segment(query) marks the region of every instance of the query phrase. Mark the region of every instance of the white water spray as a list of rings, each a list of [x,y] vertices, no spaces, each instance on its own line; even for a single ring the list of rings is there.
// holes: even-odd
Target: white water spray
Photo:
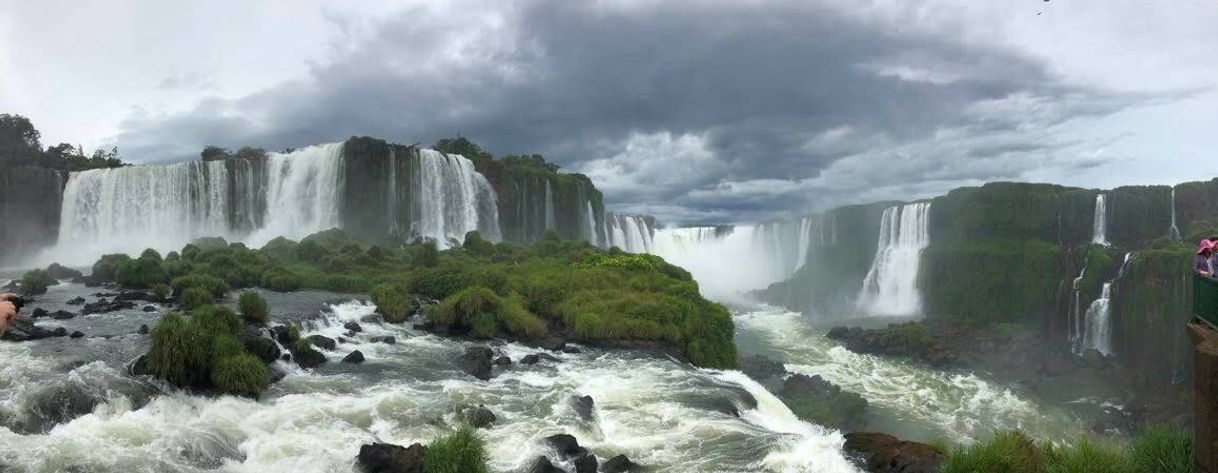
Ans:
[[[917,284],[921,253],[929,244],[929,201],[887,208],[883,213],[876,255],[872,265],[864,280],[857,302],[857,307],[870,315],[907,316],[919,314],[921,307],[921,297]]]
[[[498,242],[501,238],[495,193],[486,178],[476,170],[471,160],[459,155],[447,155],[431,149],[420,149],[418,165],[410,191],[411,195],[410,201],[414,206],[414,220],[411,225],[412,236],[434,239],[441,248],[463,242],[466,232],[478,230],[485,239]]]
[[[1084,350],[1094,349],[1106,356],[1112,355],[1111,344],[1111,338],[1110,303],[1112,282],[1103,283],[1102,293],[1099,299],[1095,300],[1087,310],[1085,316],[1086,322],[1082,346]]]

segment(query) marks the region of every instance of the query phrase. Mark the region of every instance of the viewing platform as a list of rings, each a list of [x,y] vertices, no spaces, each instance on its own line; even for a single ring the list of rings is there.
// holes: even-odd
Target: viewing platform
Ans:
[[[1193,275],[1193,314],[1198,322],[1189,325],[1189,335],[1195,346],[1195,370],[1194,389],[1195,417],[1195,455],[1197,471],[1205,473],[1218,473],[1218,330],[1218,280]]]

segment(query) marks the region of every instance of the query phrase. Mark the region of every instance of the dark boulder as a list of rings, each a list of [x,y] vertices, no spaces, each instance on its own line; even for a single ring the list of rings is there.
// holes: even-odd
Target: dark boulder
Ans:
[[[585,395],[581,397],[574,397],[571,402],[574,410],[581,420],[587,422],[591,422],[593,419],[594,403],[593,397]]]
[[[137,330],[137,334],[144,335],[145,335],[149,334],[150,330],[150,329],[147,324],[142,324]]]
[[[243,335],[243,342],[246,350],[266,363],[272,363],[280,357],[281,351],[275,341],[265,336],[263,330],[252,328],[247,328]]]
[[[77,316],[77,314],[63,310],[58,310],[49,313],[48,316],[53,319],[60,320],[64,320],[71,319]]]
[[[350,353],[341,360],[344,363],[359,364],[364,362],[365,358],[362,352],[358,350],[355,350]]]
[[[48,316],[49,312],[39,306],[38,308],[34,308],[31,312],[31,318],[40,318]]]
[[[871,473],[936,473],[946,458],[943,452],[930,445],[914,442],[902,441],[890,435],[879,433],[855,432],[845,435],[844,449],[850,459],[860,468]]]
[[[85,336],[86,335],[82,332],[78,331],[74,331],[68,336],[73,339],[77,338],[81,338]]]
[[[545,438],[545,444],[557,451],[561,458],[565,459],[582,457],[588,454],[587,450],[579,445],[577,440],[574,436],[567,434],[557,434]]]
[[[463,421],[476,428],[485,428],[497,421],[497,417],[493,412],[481,405],[476,407],[462,406],[458,408],[458,415]]]
[[[424,459],[426,452],[426,447],[416,443],[407,448],[397,445],[382,443],[374,443],[361,446],[357,459],[358,464],[365,473],[424,473]]]
[[[528,471],[530,473],[564,473],[562,469],[555,467],[546,456],[540,456],[532,464]]]
[[[320,335],[312,335],[306,338],[313,345],[331,351],[336,349],[338,343],[334,339]]]
[[[111,312],[120,310],[131,309],[135,307],[134,302],[127,300],[121,300],[109,301],[103,298],[93,303],[88,303],[83,306],[81,314],[85,315]]]
[[[287,374],[286,372],[274,366],[269,367],[270,377],[270,382],[275,383],[282,380],[282,379],[286,378]]]
[[[53,263],[46,268],[48,276],[54,279],[61,280],[66,280],[79,278],[83,277],[83,273],[81,271],[71,268],[63,266],[57,263]]]
[[[114,301],[147,301],[153,299],[151,295],[145,292],[139,291],[124,291],[115,296]]]
[[[553,356],[546,353],[541,353],[537,354],[532,354],[524,356],[521,360],[521,363],[527,365],[532,365],[537,363],[543,360],[557,362],[561,362],[561,359]]]
[[[327,361],[325,355],[311,348],[293,351],[292,356],[299,366],[303,368],[312,368],[321,365]]]
[[[467,349],[460,359],[459,363],[462,369],[466,372],[481,380],[490,380],[492,371],[492,358],[493,354],[492,350],[486,347],[472,347]]]
[[[353,321],[349,321],[342,326],[352,333],[357,333],[362,332],[362,326],[358,323]]]
[[[560,337],[547,337],[540,342],[540,347],[546,350],[553,351],[561,351],[566,347],[566,343],[564,339]]]
[[[280,325],[273,327],[272,331],[273,331],[275,338],[281,345],[288,346],[293,343],[289,329],[286,325]]]
[[[575,473],[597,473],[598,465],[597,458],[592,453],[579,458],[574,461]]]
[[[494,364],[502,368],[510,366],[512,364],[512,360],[508,356],[504,355],[505,356],[500,356],[494,360]]]
[[[602,466],[602,473],[626,473],[642,471],[642,467],[639,465],[634,463],[625,455],[618,455],[604,462]]]
[[[786,376],[787,372],[785,365],[781,362],[773,360],[761,355],[752,355],[754,356],[744,357],[739,360],[739,366],[741,371],[748,376],[758,381],[764,381],[771,378]]]
[[[1101,370],[1105,368],[1107,363],[1103,354],[1095,349],[1088,349],[1082,352],[1082,362],[1089,368],[1095,370]]]
[[[859,395],[842,389],[817,375],[811,377],[797,373],[786,379],[781,388],[776,394],[800,419],[829,427],[848,431],[862,428],[865,422],[866,400]]]
[[[73,298],[66,301],[66,304],[71,305],[82,305],[87,301],[82,297],[78,296]]]
[[[370,341],[374,343],[382,343],[391,345],[396,344],[396,338],[393,336],[375,336],[371,337]]]
[[[143,312],[155,312],[158,310],[155,306],[151,305],[145,305],[142,309]]]
[[[133,376],[151,376],[152,372],[148,362],[147,354],[145,354],[138,357],[127,365],[127,373]]]
[[[47,338],[67,335],[67,331],[62,327],[50,330],[37,326],[30,319],[18,318],[10,323],[0,339],[10,341],[19,342],[37,340]]]
[[[583,352],[578,348],[573,346],[567,346],[562,349],[563,354],[564,353],[571,354],[578,354]]]

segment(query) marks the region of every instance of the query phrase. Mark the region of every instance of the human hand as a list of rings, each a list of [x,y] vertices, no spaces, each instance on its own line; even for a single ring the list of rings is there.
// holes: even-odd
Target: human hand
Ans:
[[[7,324],[17,319],[17,310],[14,304],[10,301],[5,299],[6,300],[0,300],[0,335],[3,335],[7,328]]]

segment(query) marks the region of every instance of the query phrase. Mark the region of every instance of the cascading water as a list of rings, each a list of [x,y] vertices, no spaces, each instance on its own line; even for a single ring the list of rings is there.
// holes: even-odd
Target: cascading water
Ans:
[[[1085,314],[1085,325],[1082,342],[1082,350],[1094,349],[1106,356],[1111,356],[1113,352],[1111,344],[1112,325],[1110,304],[1112,286],[1122,278],[1136,254],[1132,251],[1125,255],[1124,260],[1115,278],[1111,281],[1104,283],[1100,297],[1091,304]]]
[[[753,243],[757,253],[764,255],[780,268],[784,278],[798,271],[806,262],[810,248],[815,245],[823,245],[826,241],[822,216],[816,215],[797,219],[766,222],[757,225]]]
[[[388,234],[395,237],[401,237],[401,228],[398,220],[399,216],[398,211],[399,187],[397,184],[397,167],[396,150],[390,146],[389,155],[389,161],[388,165],[389,169],[387,190],[386,211],[386,218],[389,228]]]
[[[857,300],[857,307],[868,314],[891,316],[909,316],[918,314],[921,309],[921,296],[917,287],[921,253],[929,244],[928,218],[931,205],[928,201],[891,207],[884,211],[882,218],[876,256],[864,280],[863,287]]]
[[[763,288],[786,277],[782,267],[769,258],[756,253],[755,241],[757,233],[757,226],[736,226],[729,234],[716,227],[698,227],[666,228],[656,231],[653,253],[691,272],[699,284],[704,295],[721,300],[741,302],[745,300],[744,294],[751,290]]]
[[[1176,202],[1176,191],[1175,187],[1172,187],[1171,194],[1171,222],[1170,233],[1172,238],[1176,240],[1182,240],[1182,235],[1177,225]]]
[[[556,226],[555,205],[554,207],[552,188],[549,180],[545,180],[545,206],[544,210],[545,214],[544,226],[545,230],[554,230]]]
[[[653,251],[653,231],[647,219],[641,216],[629,216],[606,212],[604,217],[605,223],[604,234],[606,239],[604,247],[617,247],[627,252],[634,253],[649,253]]]
[[[584,225],[584,234],[587,241],[594,245],[600,245],[601,243],[598,238],[598,231],[593,206],[591,200],[588,200],[584,209],[583,215]]]
[[[247,243],[254,247],[259,247],[274,238],[281,237],[297,240],[313,233],[341,226],[342,192],[342,142],[308,147],[287,154],[271,153],[267,160],[267,206],[263,226],[248,237]]]
[[[1099,193],[1096,197],[1093,225],[1093,236],[1092,243],[1106,246],[1110,245],[1107,239],[1106,211],[1105,195]]]
[[[149,247],[164,251],[176,249],[184,242],[204,236],[232,236],[228,220],[229,202],[227,169],[222,161],[194,161],[162,166],[144,166],[91,170],[71,174],[65,187],[62,206],[57,248],[52,253],[66,261],[88,261],[100,254],[118,252],[137,253]]]
[[[414,205],[411,232],[412,236],[433,239],[442,247],[463,242],[465,234],[470,231],[479,231],[485,239],[498,242],[501,238],[495,192],[484,176],[477,172],[472,161],[460,155],[449,155],[428,149],[421,149],[419,154],[414,180],[410,189],[410,202]]]
[[[1081,284],[1085,276],[1087,267],[1087,262],[1085,261],[1082,269],[1079,274],[1073,281],[1072,288],[1073,294],[1068,331],[1068,338],[1074,350],[1077,352],[1077,348],[1081,342],[1083,330],[1083,317],[1081,305]]]

